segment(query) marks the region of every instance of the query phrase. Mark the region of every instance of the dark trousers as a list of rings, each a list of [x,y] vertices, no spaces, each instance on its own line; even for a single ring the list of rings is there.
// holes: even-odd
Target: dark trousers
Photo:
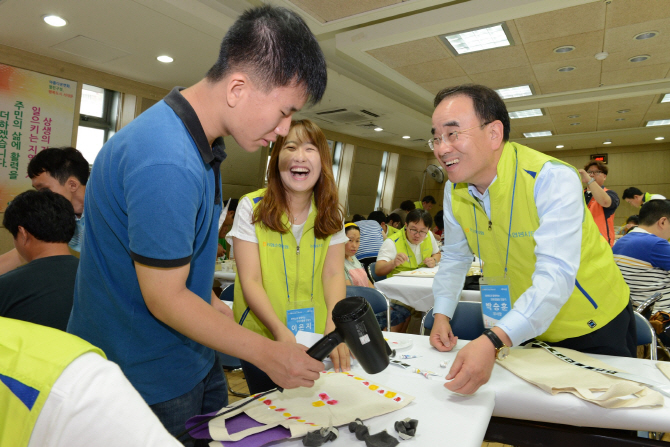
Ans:
[[[267,374],[251,363],[241,360],[242,367],[249,390],[250,394],[256,394],[278,387],[270,378]]]
[[[637,357],[637,342],[635,318],[632,305],[629,303],[620,314],[607,324],[601,328],[591,333],[582,336],[566,339],[559,342],[550,343],[555,347],[562,347],[586,353],[609,355],[627,357]]]
[[[168,401],[150,405],[152,410],[170,433],[175,436],[185,430],[185,424],[188,419],[196,415],[219,411],[228,404],[227,382],[219,359],[216,357],[214,364],[207,376],[190,391],[181,396],[175,398]],[[210,441],[190,439],[186,436],[179,440],[187,447],[206,447]]]

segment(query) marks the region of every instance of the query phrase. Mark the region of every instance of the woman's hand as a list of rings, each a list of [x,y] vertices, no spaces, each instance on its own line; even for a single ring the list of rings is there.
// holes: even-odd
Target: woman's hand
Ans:
[[[350,371],[350,353],[348,348],[345,343],[341,343],[330,353],[330,358],[333,363],[334,370],[335,372],[346,371]]]
[[[282,327],[277,329],[273,334],[276,341],[284,342],[297,343],[295,336],[286,325]]]

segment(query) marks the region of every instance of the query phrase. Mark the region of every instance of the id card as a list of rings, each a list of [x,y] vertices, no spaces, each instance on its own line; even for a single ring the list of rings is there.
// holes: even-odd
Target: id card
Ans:
[[[299,331],[315,333],[315,316],[313,307],[307,307],[309,308],[288,309],[286,315],[287,327],[291,330],[294,335]]]
[[[509,278],[501,277],[483,277],[479,279],[482,305],[483,320],[485,328],[492,328],[504,316],[508,313],[511,308],[510,285]]]

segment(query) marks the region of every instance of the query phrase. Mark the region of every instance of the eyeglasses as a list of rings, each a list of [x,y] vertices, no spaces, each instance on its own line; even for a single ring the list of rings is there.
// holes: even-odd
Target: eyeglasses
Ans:
[[[409,231],[414,235],[416,236],[417,234],[422,236],[426,236],[428,232],[427,230],[425,231],[418,231],[417,229],[413,228],[408,228],[408,232]]]
[[[428,140],[428,145],[432,151],[442,143],[446,144],[448,140],[448,142],[452,144],[458,140],[458,136],[459,134],[478,127],[483,127],[491,123],[491,121],[469,128],[462,130],[457,130],[449,133],[434,137]]]
[[[603,172],[604,171],[597,170],[595,171],[587,171],[587,174],[592,177],[596,175],[597,174],[602,174]]]

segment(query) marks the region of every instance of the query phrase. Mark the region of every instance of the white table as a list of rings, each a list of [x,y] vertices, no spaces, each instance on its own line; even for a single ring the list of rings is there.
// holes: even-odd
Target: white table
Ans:
[[[385,429],[397,438],[393,425],[395,421],[408,417],[420,420],[414,444],[422,446],[439,445],[470,446],[480,447],[491,416],[523,420],[548,422],[583,427],[597,427],[626,430],[670,432],[670,399],[666,398],[664,407],[653,409],[638,408],[605,409],[568,394],[551,395],[524,381],[498,365],[495,365],[490,381],[471,396],[462,396],[452,393],[444,387],[444,377],[448,370],[439,366],[440,362],[447,360],[450,366],[457,353],[469,341],[459,340],[455,349],[446,353],[439,352],[429,345],[428,337],[408,334],[384,333],[389,340],[396,341],[412,340],[412,347],[398,351],[399,354],[412,353],[422,357],[403,361],[422,369],[432,370],[441,376],[428,379],[391,364],[385,371],[370,377],[385,385],[413,395],[417,398],[402,410],[370,419],[365,422],[373,434]],[[661,382],[669,380],[655,367],[654,361],[599,355],[591,356],[613,366]],[[347,446],[360,444],[346,427],[340,427],[340,436],[333,445]],[[299,439],[286,442],[287,445],[302,445]],[[358,374],[367,375],[359,366],[352,369]]]
[[[358,375],[367,377],[376,382],[414,396],[416,399],[400,410],[363,421],[372,435],[384,430],[398,439],[398,434],[394,428],[394,423],[408,417],[419,421],[416,437],[409,441],[401,441],[401,445],[406,442],[414,446],[435,446],[450,445],[462,447],[481,447],[486,429],[494,407],[494,391],[485,385],[475,396],[461,396],[450,392],[443,386],[446,370],[439,367],[439,362],[455,356],[449,353],[440,353],[428,345],[428,337],[385,332],[384,336],[391,341],[412,340],[412,347],[399,350],[399,354],[410,353],[423,356],[416,359],[402,360],[420,369],[429,369],[440,375],[428,378],[391,364],[383,372],[373,375],[366,374],[360,366],[355,366],[351,369]],[[341,426],[337,440],[323,446],[364,446],[363,442],[356,439],[346,426]],[[276,445],[302,446],[302,438],[283,441]]]
[[[393,299],[406,304],[421,312],[426,312],[432,308],[434,304],[434,298],[432,288],[434,278],[430,277],[421,277],[393,276],[393,277],[380,281],[374,283],[375,288],[383,292],[389,299]],[[479,291],[475,290],[463,290],[460,299],[462,301],[470,301],[481,302],[481,295]],[[423,268],[418,270],[432,270]]]
[[[222,289],[231,284],[234,283],[236,274],[234,271],[231,270],[227,271],[214,271],[214,279],[219,281]]]

